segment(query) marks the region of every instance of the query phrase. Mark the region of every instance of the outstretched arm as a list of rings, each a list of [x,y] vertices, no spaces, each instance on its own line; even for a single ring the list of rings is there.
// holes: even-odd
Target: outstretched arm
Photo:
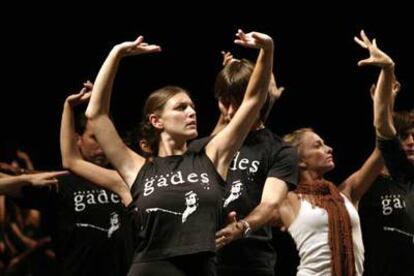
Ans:
[[[19,196],[21,192],[21,188],[25,186],[36,186],[40,187],[45,186],[54,185],[58,183],[57,177],[67,174],[67,171],[62,171],[58,172],[46,172],[31,174],[25,174],[17,176],[4,176],[0,178],[0,194],[4,194],[12,196]]]
[[[374,124],[378,136],[381,137],[388,138],[395,137],[396,133],[392,118],[392,113],[394,101],[393,96],[393,85],[395,81],[394,68],[394,63],[392,59],[378,48],[374,38],[371,42],[363,31],[361,31],[361,38],[355,37],[355,41],[362,47],[368,50],[370,55],[369,58],[359,61],[357,65],[362,66],[371,65],[379,67],[381,70],[377,83],[374,98]]]
[[[369,51],[370,57],[358,62],[359,66],[373,65],[381,68],[381,72],[376,85],[374,93],[374,125],[376,129],[377,135],[384,136],[388,135],[393,131],[395,136],[395,130],[392,124],[392,112],[394,100],[392,91],[394,80],[394,63],[389,57],[378,48],[375,39],[371,42],[363,30],[359,36],[354,38],[355,42]],[[364,194],[371,186],[383,167],[384,163],[379,150],[376,148],[360,169],[354,173],[343,182],[340,188],[343,193],[356,205]],[[389,104],[379,103],[378,97],[381,93],[383,98],[385,93],[387,95]]]
[[[123,142],[116,130],[108,115],[112,88],[116,72],[121,59],[125,56],[136,55],[161,51],[160,47],[156,45],[149,45],[145,43],[143,37],[139,36],[135,41],[121,43],[115,46],[111,51],[102,66],[96,78],[90,102],[86,111],[86,115],[90,121],[97,139],[108,159],[120,174],[128,186],[132,186],[138,172],[144,164],[145,159],[128,148]]]
[[[253,32],[246,34],[240,30],[237,34],[238,38],[234,43],[247,47],[261,49],[257,59],[256,64],[249,82],[241,105],[229,124],[212,139],[206,147],[206,154],[212,161],[220,175],[226,179],[228,167],[235,153],[239,149],[254,123],[257,121],[259,111],[263,104],[266,98],[270,81],[273,63],[273,49],[274,51],[273,40],[269,36],[261,33]]]
[[[370,57],[361,65],[373,65],[381,68],[380,75],[376,87],[374,98],[374,123],[378,138],[378,146],[381,151],[384,161],[389,172],[392,177],[409,185],[413,183],[412,181],[406,181],[414,178],[414,171],[412,162],[410,162],[402,147],[401,141],[398,139],[392,116],[393,105],[396,92],[396,82],[394,74],[394,63],[392,59],[378,48],[374,40],[372,43],[366,38],[359,42],[362,46],[368,49],[370,53]]]
[[[78,136],[75,131],[75,126],[73,110],[74,107],[89,100],[91,92],[86,92],[92,89],[92,84],[88,81],[79,93],[71,95],[65,100],[62,116],[60,135],[60,145],[63,167],[69,169],[76,174],[85,178],[91,182],[112,191],[120,196],[122,202],[126,206],[133,200],[128,187],[120,176],[115,170],[111,170],[101,167],[83,159],[77,146]]]

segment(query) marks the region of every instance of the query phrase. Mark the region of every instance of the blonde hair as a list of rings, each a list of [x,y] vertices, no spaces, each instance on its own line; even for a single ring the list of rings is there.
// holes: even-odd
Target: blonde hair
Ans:
[[[306,132],[313,132],[315,131],[311,128],[299,128],[301,129],[294,130],[294,131],[283,136],[283,138],[284,142],[296,148],[298,151],[299,153],[299,147],[301,143],[302,138]]]

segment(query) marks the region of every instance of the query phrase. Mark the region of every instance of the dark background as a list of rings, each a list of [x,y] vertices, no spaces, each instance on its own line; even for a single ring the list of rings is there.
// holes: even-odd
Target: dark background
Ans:
[[[346,6],[336,3],[336,7],[308,5],[293,2],[290,8],[270,8],[268,3],[246,2],[225,10],[222,5],[168,6],[160,2],[149,7],[134,7],[129,4],[96,8],[96,6],[68,7],[64,5],[43,7],[18,4],[13,9],[1,11],[11,19],[1,19],[3,53],[2,64],[3,86],[0,102],[2,152],[17,146],[30,153],[38,169],[55,169],[60,167],[59,143],[59,128],[61,111],[65,97],[81,88],[81,83],[87,79],[93,80],[112,45],[144,35],[147,42],[159,44],[163,49],[163,53],[127,58],[122,62],[116,80],[111,107],[116,126],[122,133],[138,124],[142,107],[148,93],[166,84],[178,85],[191,90],[197,109],[200,136],[206,136],[214,126],[218,113],[212,91],[215,76],[221,67],[221,50],[230,50],[238,57],[256,58],[256,51],[243,49],[232,42],[238,28],[248,31],[255,30],[271,35],[276,43],[274,70],[278,84],[286,87],[285,95],[276,103],[267,124],[272,130],[281,135],[300,127],[312,127],[333,147],[337,169],[329,177],[337,182],[359,167],[375,145],[372,123],[372,105],[368,91],[379,71],[375,68],[357,68],[357,61],[369,55],[352,40],[363,27],[369,36],[377,38],[379,46],[395,60],[397,77],[403,86],[396,103],[397,109],[411,109],[414,105],[412,73],[414,16],[409,9],[394,2],[380,7],[373,6],[363,10],[358,6]]]

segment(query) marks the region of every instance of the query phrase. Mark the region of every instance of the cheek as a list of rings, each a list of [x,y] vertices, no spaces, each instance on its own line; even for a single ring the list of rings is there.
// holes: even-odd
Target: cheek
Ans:
[[[182,122],[184,122],[184,116],[179,114],[177,115],[176,115],[172,117],[171,116],[170,122],[175,125],[180,124]]]
[[[181,124],[183,124],[185,120],[185,116],[181,114],[177,114],[177,113],[175,114],[170,114],[170,116],[164,117],[163,124],[164,128],[169,129],[173,129],[180,125]]]
[[[318,152],[313,152],[308,155],[306,159],[307,163],[312,164],[310,165],[314,164],[312,165],[320,164],[323,160],[323,159],[322,155]]]

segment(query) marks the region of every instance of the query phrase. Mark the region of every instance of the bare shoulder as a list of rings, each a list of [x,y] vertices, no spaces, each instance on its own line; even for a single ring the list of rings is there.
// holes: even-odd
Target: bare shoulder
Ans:
[[[293,192],[289,192],[287,196],[287,200],[292,207],[297,206],[297,205],[300,206],[300,200],[299,195]]]

